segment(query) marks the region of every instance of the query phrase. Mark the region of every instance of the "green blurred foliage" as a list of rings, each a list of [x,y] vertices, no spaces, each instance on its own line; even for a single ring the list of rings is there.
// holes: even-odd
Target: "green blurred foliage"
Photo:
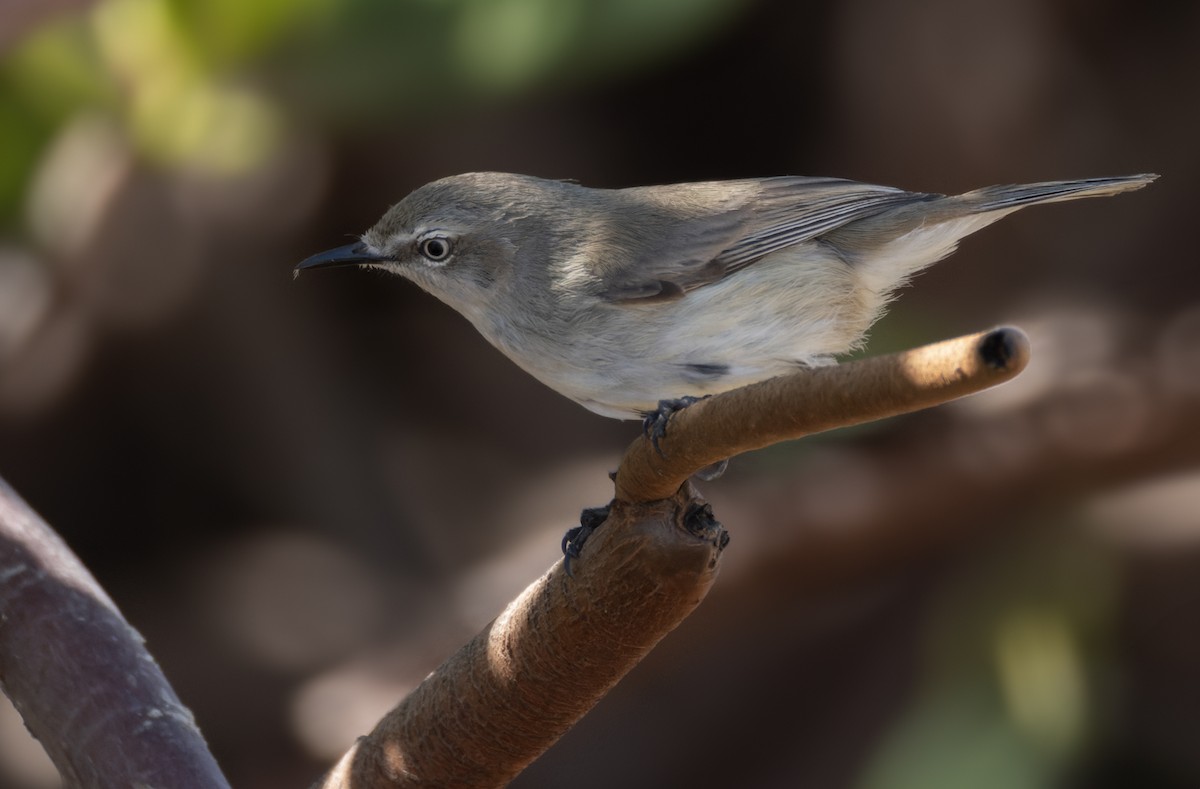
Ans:
[[[103,112],[117,122],[138,154],[150,162],[216,175],[241,172],[261,164],[296,122],[350,131],[376,123],[424,123],[431,107],[502,98],[543,85],[562,84],[630,69],[676,52],[714,29],[742,4],[736,0],[449,0],[255,0],[105,0],[88,11],[55,18],[28,36],[0,62],[0,121],[5,139],[0,155],[0,221],[11,227],[41,152],[61,127],[83,113]]]
[[[1118,558],[1111,547],[1084,538],[1085,530],[1041,522],[1019,539],[1003,544],[989,560],[964,566],[952,581],[930,623],[924,686],[903,718],[895,725],[867,773],[862,785],[870,789],[1053,787],[1102,735],[1114,693],[1107,670],[1112,661],[1113,627],[1120,585]]]
[[[273,77],[294,97],[307,96],[306,104],[354,122],[366,116],[404,116],[420,122],[429,103],[437,104],[506,95],[544,83],[558,83],[631,69],[673,53],[718,28],[743,3],[733,0],[411,0],[402,2],[359,1],[340,4],[324,25],[309,27],[294,38]]]

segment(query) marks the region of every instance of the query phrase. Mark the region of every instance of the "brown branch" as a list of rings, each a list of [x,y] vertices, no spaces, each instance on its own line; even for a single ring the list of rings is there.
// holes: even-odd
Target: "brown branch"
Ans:
[[[225,788],[229,787],[194,723],[190,712],[182,705],[136,633],[64,542],[0,479],[0,652],[0,682],[32,733],[41,743],[69,787],[131,786]]]
[[[920,577],[961,576],[962,563],[992,561],[1028,541],[1099,543],[1135,591],[1123,604],[1122,622],[1169,599],[1197,530],[1173,519],[1179,511],[1145,498],[1137,511],[1108,512],[1105,503],[1160,480],[1192,478],[1200,468],[1200,323],[1194,310],[1133,325],[1108,314],[1089,334],[1090,349],[1047,322],[1034,340],[1036,358],[1043,365],[1019,392],[894,422],[884,430],[862,431],[792,452],[776,453],[767,463],[745,458],[710,496],[733,533],[732,552],[724,558],[719,586],[686,627],[662,642],[639,668],[643,680],[651,675],[664,696],[682,699],[675,709],[652,711],[623,683],[604,700],[607,721],[638,716],[640,730],[655,728],[661,775],[695,775],[693,748],[702,727],[687,724],[701,709],[707,720],[738,720],[755,714],[748,701],[766,685],[751,682],[706,694],[701,705],[684,698],[698,675],[678,668],[702,655],[707,664],[742,667],[780,656],[782,631],[806,647],[779,658],[776,666],[817,665],[851,654],[863,664],[822,674],[821,681],[796,675],[789,697],[813,701],[807,717],[722,731],[722,745],[728,753],[755,753],[766,736],[807,744],[766,754],[764,772],[788,775],[794,785],[818,785],[868,747],[863,740],[834,756],[820,751],[831,738],[813,735],[813,717],[831,720],[828,731],[846,730],[846,698],[879,702],[879,682],[907,684],[911,667],[890,666],[867,679],[862,672],[879,668],[866,653],[895,650],[897,628],[923,603],[899,601],[911,592],[920,600],[928,589]],[[827,628],[832,609],[881,623],[872,590],[887,589],[893,607],[879,633]],[[538,773],[571,764],[588,745],[576,739],[564,741]],[[604,745],[619,752],[631,735],[615,734]],[[733,785],[730,771],[716,770],[711,783]],[[1172,567],[1148,588],[1142,574]],[[1156,647],[1152,635],[1134,649],[1161,649],[1165,634]],[[819,644],[796,633],[822,633]]]
[[[752,529],[771,523],[772,540],[753,542],[756,557],[739,550],[739,564],[754,574],[754,587],[768,597],[783,587],[796,595],[799,585],[818,587],[878,573],[878,563],[905,561],[910,555],[976,530],[1008,526],[1033,509],[1060,506],[1129,484],[1175,474],[1200,465],[1200,371],[1193,359],[1200,336],[1194,328],[1183,334],[1177,320],[1167,329],[1126,355],[1070,361],[1043,373],[1036,397],[1019,405],[976,411],[947,412],[907,429],[921,431],[917,438],[899,428],[892,441],[866,449],[847,442],[836,447],[836,460],[816,451],[794,470],[786,488],[766,478],[723,488],[723,507],[736,509]],[[820,470],[836,463],[840,470],[836,478]],[[850,504],[848,484],[858,495]]]
[[[699,604],[712,584],[726,536],[722,527],[710,519],[689,485],[671,499],[647,504],[615,503],[605,525],[588,542],[588,558],[568,577],[561,562],[528,588],[505,612],[431,675],[343,758],[320,786],[349,788],[434,786],[489,787],[506,784],[577,721],[668,632]]]
[[[938,404],[1010,379],[1024,367],[1029,355],[1027,339],[1016,329],[1000,329],[889,356],[805,371],[702,401],[673,415],[661,456],[641,437],[627,451],[615,477],[617,495],[604,526],[592,536],[571,577],[560,563],[526,590],[499,618],[433,673],[345,755],[320,786],[324,789],[370,789],[424,786],[490,787],[503,785],[552,744],[702,600],[713,581],[726,535],[687,481],[691,473],[711,463],[771,443]]]
[[[667,436],[660,441],[661,453],[640,437],[627,449],[616,476],[616,498],[627,501],[651,501],[669,496],[694,473],[711,464],[745,452],[830,429],[863,423],[940,404],[1003,383],[1018,374],[1029,361],[1029,341],[1023,333],[1013,328],[1000,328],[897,353],[838,365],[808,369],[702,400],[672,415]]]

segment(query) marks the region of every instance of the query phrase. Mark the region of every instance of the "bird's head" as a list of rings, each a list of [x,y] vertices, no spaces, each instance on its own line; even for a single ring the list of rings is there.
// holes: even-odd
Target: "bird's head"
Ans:
[[[544,205],[554,203],[553,192],[567,184],[502,173],[473,173],[444,178],[420,187],[391,208],[359,241],[311,256],[295,267],[295,276],[310,269],[350,265],[381,269],[411,280],[469,317],[489,303],[498,290],[508,286],[521,259],[544,259],[544,246],[552,241],[541,230]]]

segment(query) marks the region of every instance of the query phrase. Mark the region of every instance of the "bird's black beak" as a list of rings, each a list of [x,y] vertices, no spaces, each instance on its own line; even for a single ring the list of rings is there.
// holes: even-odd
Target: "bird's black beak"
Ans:
[[[353,265],[382,262],[389,259],[370,251],[362,241],[332,249],[312,255],[297,265],[293,271],[294,277],[298,277],[303,271],[311,269],[347,265]]]

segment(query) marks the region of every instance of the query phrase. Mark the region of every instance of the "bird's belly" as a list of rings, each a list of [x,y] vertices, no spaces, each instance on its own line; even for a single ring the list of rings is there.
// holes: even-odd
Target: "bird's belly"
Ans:
[[[839,260],[814,254],[810,247],[803,257],[778,255],[775,261],[762,261],[724,280],[690,291],[684,298],[664,303],[630,304],[593,304],[580,319],[551,331],[488,337],[510,358],[544,383],[596,413],[615,418],[637,418],[664,399],[715,394],[793,371],[802,366],[823,364],[858,344],[882,305],[882,299],[863,288],[854,271]]]

